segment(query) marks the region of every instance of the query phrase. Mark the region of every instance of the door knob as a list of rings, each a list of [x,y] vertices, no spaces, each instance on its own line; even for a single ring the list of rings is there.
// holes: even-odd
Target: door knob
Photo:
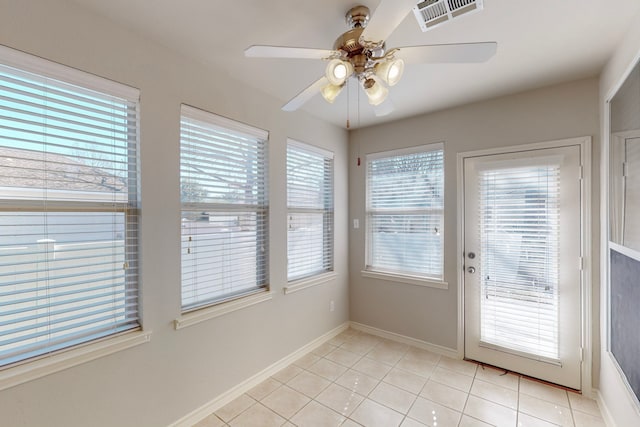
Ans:
[[[475,273],[476,270],[475,267],[471,266],[467,268],[467,272],[471,274]]]

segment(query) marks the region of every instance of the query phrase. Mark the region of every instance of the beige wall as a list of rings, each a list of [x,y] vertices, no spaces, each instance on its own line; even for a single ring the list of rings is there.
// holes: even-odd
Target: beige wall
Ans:
[[[461,152],[591,135],[595,149],[599,144],[598,97],[597,79],[593,78],[468,105],[461,107],[355,131],[350,139],[350,220],[358,218],[363,226],[356,230],[350,228],[350,320],[453,349],[457,347],[458,308],[457,291],[457,242],[456,205],[457,201],[456,180],[456,155]],[[445,280],[449,285],[448,290],[409,285],[362,277],[360,273],[364,266],[365,249],[365,176],[364,157],[368,153],[441,141],[445,143],[445,222],[444,226],[445,254]],[[594,260],[598,260],[598,194],[598,150],[594,149],[593,204]],[[597,261],[593,270],[595,319],[597,320],[598,272]],[[359,155],[363,166],[355,166]],[[599,328],[594,325],[595,339]]]
[[[85,13],[71,2],[56,0],[1,0],[0,5],[0,43],[141,89],[142,279],[142,310],[145,329],[153,331],[151,342],[51,375],[0,391],[0,426],[163,426],[175,421],[292,352],[348,320],[347,187],[339,184],[347,182],[347,132],[302,113],[288,114],[280,111],[281,101],[260,94],[158,45],[152,44],[104,19]],[[178,155],[179,111],[184,102],[270,131],[270,276],[274,299],[179,331],[174,330],[172,322],[180,313],[180,264]],[[335,151],[336,213],[336,237],[335,254],[337,278],[331,282],[287,295],[281,291],[286,282],[286,251],[285,146],[287,136]],[[329,312],[329,300],[335,300],[335,312]]]
[[[606,415],[615,425],[622,427],[640,425],[640,409],[630,393],[625,386],[621,376],[612,361],[610,354],[607,350],[606,339],[608,333],[607,314],[606,307],[602,307],[601,314],[601,340],[602,344],[600,349],[601,363],[599,382],[600,395],[606,408]],[[607,111],[605,107],[606,103],[618,88],[635,63],[640,57],[640,12],[634,18],[625,38],[620,44],[602,71],[599,84],[599,102],[601,125],[604,141],[607,130],[606,121]],[[608,225],[604,220],[602,227],[603,254],[602,265],[606,265],[606,245]],[[605,187],[603,193],[602,217],[605,218],[607,213],[607,206],[604,202],[607,198],[607,192]],[[625,124],[616,124],[617,128],[632,127],[629,123],[635,123],[630,117],[626,116]],[[607,301],[607,288],[602,286],[601,301]],[[603,178],[607,173],[606,162],[602,163],[602,172]],[[602,268],[602,282],[606,284],[606,269]]]

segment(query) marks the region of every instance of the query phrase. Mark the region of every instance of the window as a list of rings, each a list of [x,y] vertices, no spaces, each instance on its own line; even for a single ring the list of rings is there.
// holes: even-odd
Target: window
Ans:
[[[106,80],[7,49],[1,51],[0,80],[0,365],[5,366],[127,330],[139,328],[138,307],[138,177],[137,156],[138,91]]]
[[[207,112],[183,105],[181,111],[180,169],[181,213],[182,310],[187,311],[267,289],[267,241],[268,215],[266,183],[266,132]]]
[[[287,236],[288,280],[293,281],[333,270],[333,153],[295,141],[289,140],[287,147],[287,180],[288,226]]]
[[[443,280],[443,144],[434,144],[408,149],[367,155],[367,249],[366,270],[378,272],[422,277],[428,279]]]

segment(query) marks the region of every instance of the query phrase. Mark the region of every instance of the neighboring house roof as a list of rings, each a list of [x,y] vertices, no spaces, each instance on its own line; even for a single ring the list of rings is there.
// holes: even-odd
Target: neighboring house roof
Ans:
[[[71,157],[59,154],[15,148],[0,147],[0,187],[58,190],[67,191],[101,192],[119,192],[126,193],[126,177],[119,177],[111,173],[108,169],[112,167],[112,161],[96,159],[88,161],[95,163],[94,165],[86,164],[75,160]]]

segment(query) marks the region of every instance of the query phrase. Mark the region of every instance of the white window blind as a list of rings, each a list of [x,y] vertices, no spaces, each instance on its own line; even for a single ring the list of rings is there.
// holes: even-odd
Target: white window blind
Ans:
[[[442,144],[435,144],[415,148],[375,154],[367,156],[367,270],[419,276],[439,280],[443,278],[443,150]]]
[[[478,185],[481,221],[480,233],[481,251],[481,342],[517,350],[545,359],[558,360],[558,289],[559,271],[560,165],[550,166],[534,166],[482,171]]]
[[[138,182],[137,152],[138,91],[127,87],[35,58],[3,49],[0,57],[13,65],[0,65],[0,365],[8,365],[139,326],[138,311]],[[24,67],[14,68],[23,61]]]
[[[267,132],[207,112],[183,105],[181,111],[180,174],[182,213],[181,229],[182,241],[182,310],[186,311],[238,297],[267,288],[267,246],[268,213],[266,179],[267,173],[266,144]]]
[[[288,211],[287,253],[288,257],[288,280],[291,281],[333,270],[333,153],[290,140],[287,147],[287,189]]]

